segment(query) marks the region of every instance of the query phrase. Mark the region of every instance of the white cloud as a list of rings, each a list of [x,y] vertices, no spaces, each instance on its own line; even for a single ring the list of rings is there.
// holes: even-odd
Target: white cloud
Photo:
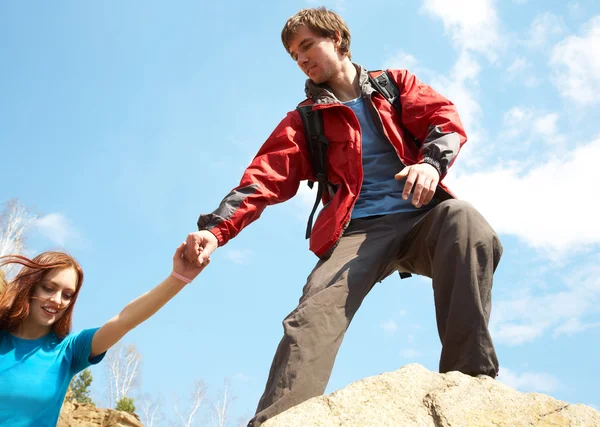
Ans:
[[[509,111],[504,114],[504,125],[514,126],[523,124],[525,121],[529,121],[532,116],[532,110],[523,107],[515,106],[510,109]]]
[[[385,332],[390,333],[394,333],[397,331],[398,327],[397,323],[395,321],[391,320],[387,320],[381,324],[381,327]]]
[[[594,16],[584,27],[583,36],[570,36],[553,47],[550,64],[554,67],[555,76],[554,81],[561,95],[583,105],[591,105],[600,103],[600,66],[600,20],[600,16]]]
[[[442,20],[445,29],[459,50],[458,59],[449,73],[438,74],[424,68],[419,70],[419,75],[423,74],[429,78],[428,84],[455,104],[460,115],[461,120],[469,137],[469,144],[462,152],[459,158],[461,163],[472,167],[481,164],[483,160],[479,152],[477,156],[473,155],[478,149],[485,133],[482,124],[482,109],[477,99],[481,66],[474,56],[474,52],[484,53],[491,59],[495,59],[497,50],[504,44],[498,33],[499,26],[494,0],[461,0],[453,2],[442,0],[424,0],[422,10],[429,15]],[[392,67],[405,63],[419,69],[419,62],[413,55],[400,51],[385,62]]]
[[[572,335],[600,326],[597,317],[599,313],[598,306],[600,302],[600,256],[596,255],[587,260],[579,258],[577,268],[565,268],[571,271],[568,277],[563,279],[562,287],[543,294],[528,289],[524,289],[511,298],[495,302],[490,327],[492,335],[496,342],[508,345],[517,345],[532,341],[550,331],[555,339],[563,334]],[[560,271],[557,267],[557,272],[550,272],[556,277]]]
[[[412,55],[403,51],[398,51],[392,56],[386,60],[384,62],[386,68],[399,69],[406,69],[415,74],[421,74],[419,71],[419,61]]]
[[[495,51],[503,44],[499,35],[499,24],[493,0],[457,0],[453,1],[441,0],[424,0],[423,10],[430,15],[442,20],[445,29],[452,39],[454,45],[462,50],[475,51],[486,55],[491,59],[495,59]]]
[[[43,235],[57,245],[64,247],[68,242],[72,243],[80,239],[80,236],[68,219],[63,214],[57,213],[52,213],[39,218],[35,221],[33,226]]]
[[[417,350],[413,348],[408,348],[400,351],[400,356],[405,359],[415,359],[420,356],[421,353]]]
[[[567,5],[569,16],[575,20],[579,20],[584,18],[586,14],[586,12],[582,6],[577,2],[571,2]]]
[[[232,249],[225,252],[225,259],[232,261],[236,264],[245,265],[250,262],[252,256],[252,252],[248,250],[236,250]]]
[[[527,149],[532,142],[539,142],[549,144],[556,144],[566,142],[566,137],[560,133],[557,124],[560,116],[556,113],[542,112],[534,109],[520,106],[515,106],[505,113],[503,118],[504,130],[501,135],[502,139],[513,138],[517,144],[503,147],[497,147],[494,153],[497,159],[502,149],[511,153],[513,153]],[[539,158],[539,160],[545,160],[545,158]]]
[[[495,341],[509,345],[518,345],[532,341],[542,335],[547,325],[538,323],[534,325],[522,325],[510,323],[505,324],[502,324],[496,328],[492,328],[494,331],[493,336]]]
[[[503,118],[504,128],[504,137],[513,138],[519,137],[529,129],[529,123],[531,122],[533,115],[533,109],[515,106],[505,113]]]
[[[542,47],[552,39],[557,37],[565,33],[566,29],[562,18],[551,13],[547,12],[537,15],[531,25],[529,32],[529,37],[525,42],[526,45],[536,48]]]
[[[600,181],[600,168],[595,164],[600,155],[600,137],[593,141],[563,155],[552,158],[545,163],[536,165],[518,164],[507,166],[500,164],[488,170],[477,172],[464,172],[448,176],[447,183],[461,198],[474,204],[488,220],[497,232],[517,236],[532,247],[549,251],[558,256],[564,253],[600,243],[600,227],[593,226],[597,221],[597,211],[589,205],[593,195],[593,183]]]
[[[482,114],[482,110],[475,96],[479,86],[478,81],[478,76],[481,70],[479,63],[467,52],[463,51],[460,55],[451,72],[449,77],[438,75],[433,78],[431,83],[432,87],[449,99],[455,104],[460,116],[462,122],[469,137],[469,148],[461,154],[461,162],[465,162],[470,165],[477,164],[480,160],[470,154],[474,151],[472,147],[477,147],[481,137],[482,130],[480,125]]]
[[[523,83],[528,87],[533,87],[538,85],[539,81],[537,77],[533,74],[533,67],[524,57],[520,57],[515,59],[507,69],[507,76],[512,80],[517,80]]]
[[[566,335],[571,336],[591,329],[595,329],[600,327],[600,322],[582,323],[581,319],[575,318],[570,318],[566,322],[555,329],[553,335],[554,338],[558,338],[562,335]]]
[[[532,131],[539,136],[542,141],[549,144],[562,144],[566,142],[566,137],[560,134],[557,124],[559,117],[557,113],[548,113],[534,119],[533,124]]]
[[[521,72],[526,69],[529,65],[528,61],[524,58],[523,57],[519,57],[508,67],[507,72],[512,74]]]
[[[558,118],[558,114],[554,113],[549,113],[535,120],[533,124],[534,130],[540,134],[546,136],[550,135],[554,135],[558,133],[557,122]]]
[[[547,373],[529,372],[518,374],[507,368],[501,368],[497,380],[508,386],[523,392],[533,392],[550,393],[558,390],[561,384],[557,378]]]

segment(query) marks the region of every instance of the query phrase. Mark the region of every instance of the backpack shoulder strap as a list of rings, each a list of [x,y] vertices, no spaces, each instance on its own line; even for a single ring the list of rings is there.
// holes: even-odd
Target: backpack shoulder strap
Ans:
[[[400,118],[402,117],[402,108],[399,91],[394,81],[392,80],[387,71],[379,70],[368,72],[370,81],[376,91],[380,93],[396,110]],[[399,124],[401,127],[405,136],[414,142],[417,148],[420,149],[422,144],[401,122]],[[411,278],[412,274],[406,272],[399,272],[401,279]]]
[[[395,83],[391,79],[387,71],[381,70],[377,70],[375,71],[369,71],[369,80],[376,90],[391,104],[392,104],[399,114],[401,114],[402,108],[400,101],[399,91]]]
[[[328,141],[324,134],[322,112],[319,110],[313,110],[312,105],[305,102],[298,105],[297,109],[302,119],[306,141],[306,145],[314,175],[318,183],[317,196],[308,220],[305,237],[309,239],[312,229],[312,225],[315,212],[321,200],[327,184],[327,161]],[[309,180],[308,187],[313,188],[314,182]]]
[[[400,118],[402,117],[402,106],[400,100],[400,94],[398,88],[395,83],[390,77],[388,72],[384,70],[378,70],[374,71],[369,71],[369,80],[377,92],[381,94],[396,110]],[[419,150],[422,144],[404,125],[401,121],[399,124],[403,131],[404,135],[416,145]]]

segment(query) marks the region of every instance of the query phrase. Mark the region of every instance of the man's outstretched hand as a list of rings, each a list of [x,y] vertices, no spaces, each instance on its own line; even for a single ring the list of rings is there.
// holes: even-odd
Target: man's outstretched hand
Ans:
[[[439,175],[435,167],[426,163],[421,163],[415,165],[407,166],[394,176],[398,180],[406,180],[402,196],[404,200],[407,200],[414,186],[414,191],[412,199],[412,204],[418,208],[431,202],[439,181]]]
[[[194,263],[199,267],[204,266],[212,253],[218,246],[217,238],[209,231],[205,230],[198,231],[188,234],[186,241],[184,257],[189,261]]]

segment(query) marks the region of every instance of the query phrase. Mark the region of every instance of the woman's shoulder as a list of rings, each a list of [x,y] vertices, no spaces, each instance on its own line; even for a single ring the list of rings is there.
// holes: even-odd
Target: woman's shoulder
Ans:
[[[60,340],[60,344],[64,346],[74,346],[79,347],[86,344],[87,342],[91,342],[92,338],[95,333],[99,328],[92,328],[90,329],[85,329],[75,332],[71,332]]]

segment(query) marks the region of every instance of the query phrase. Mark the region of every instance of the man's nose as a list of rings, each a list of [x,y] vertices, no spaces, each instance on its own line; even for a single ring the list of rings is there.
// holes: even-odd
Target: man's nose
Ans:
[[[308,57],[304,54],[299,54],[298,56],[297,63],[301,65],[305,65],[308,61]]]

